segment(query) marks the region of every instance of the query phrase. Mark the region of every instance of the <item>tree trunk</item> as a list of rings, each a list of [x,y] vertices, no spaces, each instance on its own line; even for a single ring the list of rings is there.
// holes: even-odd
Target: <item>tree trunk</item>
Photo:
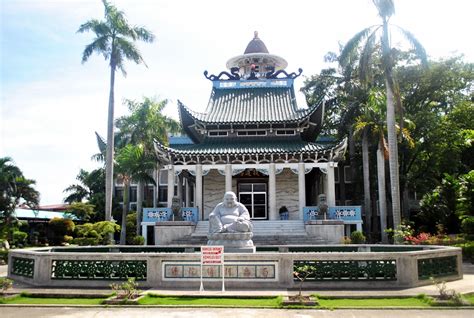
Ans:
[[[377,166],[378,188],[379,211],[380,217],[381,235],[381,239],[384,244],[388,243],[388,237],[385,231],[387,228],[387,207],[386,194],[385,171],[385,161],[384,152],[383,139],[380,139],[378,146],[377,155]]]
[[[138,181],[137,188],[137,202],[136,221],[136,234],[138,237],[141,233],[140,228],[141,230],[141,218],[143,207],[144,185],[143,181]]]
[[[120,245],[125,245],[126,243],[126,228],[127,218],[129,207],[129,199],[130,185],[130,181],[124,178],[123,200],[122,219],[121,225],[120,240]]]
[[[111,63],[110,83],[109,102],[108,112],[107,135],[106,165],[106,190],[105,213],[105,217],[106,221],[111,221],[112,213],[112,202],[113,184],[114,180],[113,175],[114,141],[114,93],[115,71],[116,67],[114,63]]]
[[[372,217],[371,208],[370,183],[369,160],[369,150],[367,129],[364,129],[362,139],[362,146],[363,172],[364,194],[364,201],[365,223],[366,227],[367,237],[370,237],[371,233],[371,221]]]
[[[401,225],[400,203],[399,174],[398,157],[398,149],[396,131],[394,98],[393,89],[392,66],[390,45],[389,42],[388,23],[386,19],[384,19],[383,24],[382,47],[382,58],[384,66],[387,104],[387,132],[389,152],[389,159],[390,181],[392,205],[393,225],[395,229]]]

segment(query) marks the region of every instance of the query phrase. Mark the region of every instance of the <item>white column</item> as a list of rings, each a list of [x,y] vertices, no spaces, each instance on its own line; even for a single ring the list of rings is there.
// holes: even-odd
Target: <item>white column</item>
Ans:
[[[168,170],[168,178],[167,187],[168,191],[167,196],[167,207],[170,208],[172,204],[172,200],[174,196],[174,189],[175,177],[174,166],[172,165],[171,164]]]
[[[298,166],[298,181],[299,201],[299,219],[303,221],[303,207],[305,207],[306,203],[305,179],[305,164],[303,163],[299,163]]]
[[[225,192],[232,191],[232,165],[230,164],[226,164],[225,167]]]
[[[144,241],[145,241],[144,245],[147,245],[147,225],[142,225],[142,236],[144,237]]]
[[[273,162],[269,164],[269,179],[268,183],[269,189],[268,199],[269,203],[269,219],[272,220],[278,220],[279,216],[278,212],[276,208],[276,187],[275,166],[275,162],[274,164]]]
[[[327,194],[326,192],[328,206],[331,207],[336,206],[335,193],[335,187],[334,166],[334,162],[329,162],[327,166]]]
[[[185,205],[186,207],[190,207],[190,197],[191,192],[190,189],[189,180],[187,177],[185,180]]]
[[[183,177],[181,173],[178,177],[177,194],[178,197],[180,201],[180,206],[182,206],[183,202]]]
[[[202,184],[202,165],[200,164],[196,164],[196,181],[195,198],[196,206],[198,209],[198,216],[199,214],[201,220],[203,219],[203,215],[202,194],[203,189]]]

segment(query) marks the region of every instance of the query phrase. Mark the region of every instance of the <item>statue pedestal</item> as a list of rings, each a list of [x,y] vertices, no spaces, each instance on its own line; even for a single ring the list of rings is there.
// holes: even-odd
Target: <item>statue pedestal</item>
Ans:
[[[253,234],[252,232],[237,232],[235,233],[213,233],[208,235],[208,245],[215,245],[224,246],[224,252],[229,253],[255,253],[255,247],[252,240]]]

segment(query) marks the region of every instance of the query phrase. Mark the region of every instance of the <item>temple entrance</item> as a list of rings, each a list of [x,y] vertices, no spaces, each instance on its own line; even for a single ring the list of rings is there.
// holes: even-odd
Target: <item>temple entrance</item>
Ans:
[[[267,183],[252,183],[238,183],[238,190],[239,202],[243,204],[248,210],[250,214],[251,219],[267,219]]]

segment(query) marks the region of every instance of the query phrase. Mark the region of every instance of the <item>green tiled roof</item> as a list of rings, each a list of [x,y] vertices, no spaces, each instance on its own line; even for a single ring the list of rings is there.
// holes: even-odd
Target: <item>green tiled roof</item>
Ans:
[[[320,104],[308,108],[298,109],[294,93],[293,86],[288,87],[264,88],[224,89],[219,89],[213,88],[208,106],[205,113],[194,112],[179,102],[181,116],[183,119],[183,112],[188,114],[196,120],[210,124],[224,124],[280,123],[297,122],[302,120],[312,113]]]
[[[284,153],[296,153],[315,152],[332,149],[332,146],[322,145],[315,143],[302,141],[299,137],[275,138],[253,138],[244,137],[240,138],[207,138],[201,144],[187,145],[176,145],[171,148],[159,145],[162,149],[170,153],[180,155],[222,155],[245,154],[261,154]]]

